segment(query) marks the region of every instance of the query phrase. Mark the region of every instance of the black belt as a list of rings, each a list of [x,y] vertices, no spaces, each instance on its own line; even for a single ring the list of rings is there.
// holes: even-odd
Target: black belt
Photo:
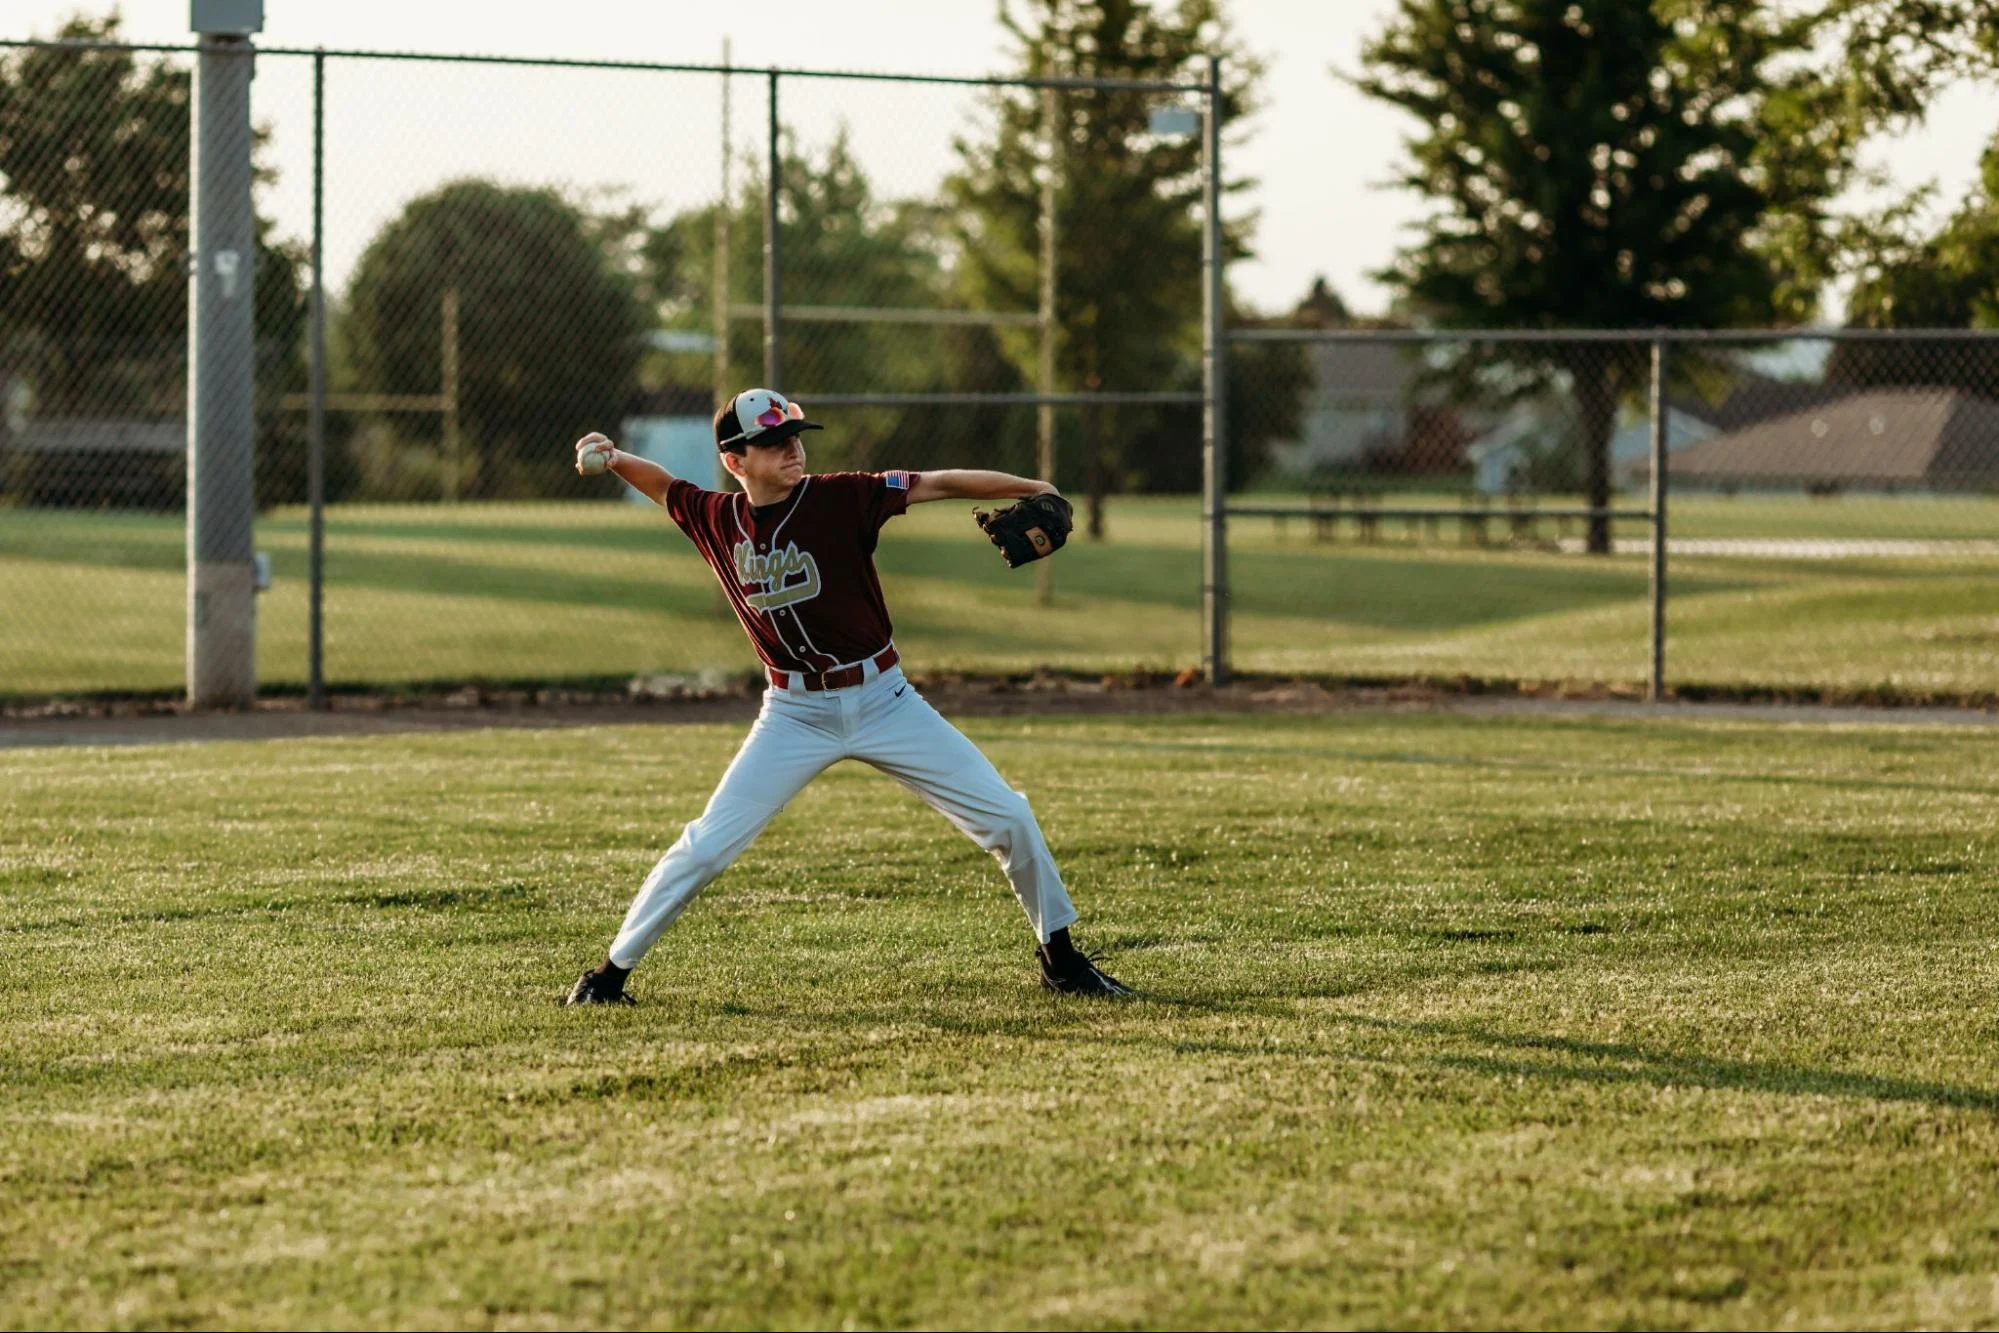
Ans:
[[[847,688],[862,683],[866,678],[865,663],[823,672],[791,672],[770,668],[768,674],[771,683],[779,689],[788,689],[792,675],[798,676],[803,688],[811,692]],[[896,665],[899,659],[896,649],[891,645],[872,659],[878,673],[886,671]]]

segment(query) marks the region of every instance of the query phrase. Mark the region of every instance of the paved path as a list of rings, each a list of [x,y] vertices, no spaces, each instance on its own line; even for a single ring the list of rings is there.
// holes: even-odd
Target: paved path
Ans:
[[[1763,538],[1668,538],[1668,555],[1677,556],[1827,560],[1879,557],[1902,558],[1999,556],[1999,540],[1969,539],[1793,539]],[[1618,538],[1613,543],[1617,555],[1643,555],[1652,549],[1649,538]],[[1565,538],[1558,543],[1564,552],[1579,553],[1585,548],[1581,538]]]
[[[1964,708],[1902,707],[1853,707],[1807,704],[1707,702],[1672,702],[1654,705],[1637,701],[1472,697],[1435,704],[1438,710],[1482,715],[1578,716],[1675,721],[1779,722],[1803,725],[1972,726],[1999,728],[1999,711]]]

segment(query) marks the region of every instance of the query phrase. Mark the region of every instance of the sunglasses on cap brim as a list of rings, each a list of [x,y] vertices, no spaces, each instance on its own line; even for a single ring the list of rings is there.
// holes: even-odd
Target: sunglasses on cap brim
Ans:
[[[756,423],[759,427],[768,428],[779,426],[787,420],[803,420],[804,416],[802,406],[795,402],[788,402],[782,410],[774,404],[756,417]]]

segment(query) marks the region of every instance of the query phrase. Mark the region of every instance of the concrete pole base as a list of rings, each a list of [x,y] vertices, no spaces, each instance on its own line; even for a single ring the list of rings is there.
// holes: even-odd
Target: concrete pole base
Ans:
[[[253,562],[192,562],[189,589],[187,655],[188,703],[195,708],[249,708],[255,697],[256,600]]]

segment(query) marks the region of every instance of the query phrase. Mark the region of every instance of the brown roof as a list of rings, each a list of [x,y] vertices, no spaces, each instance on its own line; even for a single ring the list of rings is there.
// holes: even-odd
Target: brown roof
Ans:
[[[1701,482],[1813,482],[1923,484],[1938,487],[1989,485],[1999,480],[1999,403],[1956,390],[1898,389],[1856,393],[1830,403],[1772,418],[1679,450],[1672,455],[1671,475],[1677,480]]]
[[[1723,431],[1735,431],[1772,418],[1823,406],[1853,392],[1852,386],[1816,381],[1780,380],[1748,372],[1735,381],[1721,401],[1715,402],[1676,392],[1671,399],[1673,408]]]

